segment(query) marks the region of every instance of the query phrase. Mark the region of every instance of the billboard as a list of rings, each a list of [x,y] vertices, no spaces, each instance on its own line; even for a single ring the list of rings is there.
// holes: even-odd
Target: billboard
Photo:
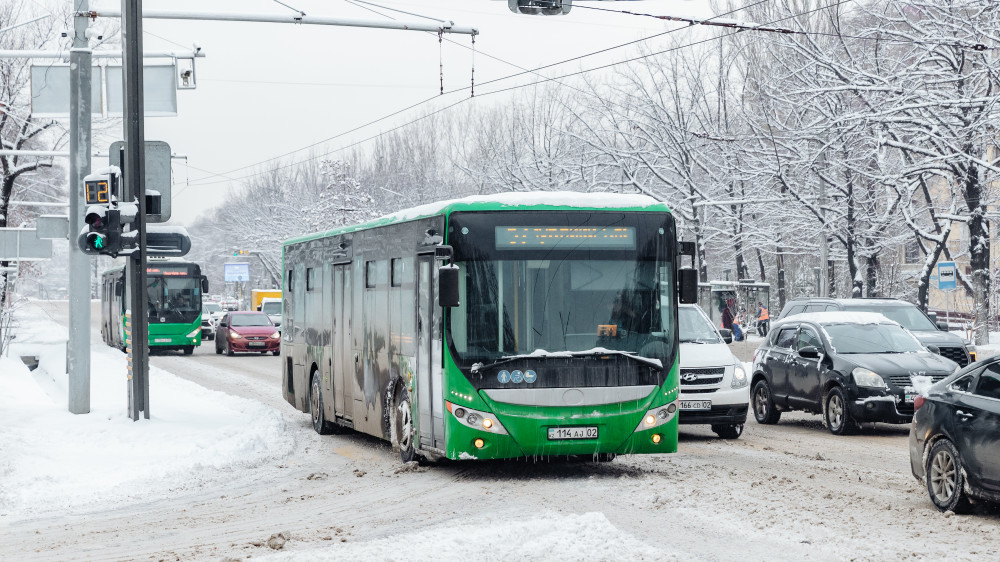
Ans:
[[[250,276],[249,263],[226,263],[224,266],[224,278],[225,282],[250,282]]]

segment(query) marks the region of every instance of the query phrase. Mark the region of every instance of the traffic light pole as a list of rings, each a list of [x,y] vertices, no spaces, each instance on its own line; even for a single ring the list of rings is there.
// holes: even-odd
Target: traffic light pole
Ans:
[[[70,139],[69,240],[69,329],[67,351],[68,395],[68,410],[74,414],[87,414],[90,410],[90,260],[77,245],[74,236],[81,230],[83,219],[84,179],[90,172],[91,138],[91,52],[86,32],[88,25],[88,18],[78,15],[74,19],[73,44],[70,54]],[[88,11],[88,0],[74,0],[75,14]]]
[[[142,57],[142,0],[122,0],[122,26],[124,33],[123,71],[124,77],[124,121],[125,153],[123,161],[125,200],[134,202],[137,206],[137,216],[132,226],[138,233],[137,247],[128,261],[130,290],[131,323],[128,364],[129,374],[129,414],[133,421],[138,420],[141,411],[146,419],[150,418],[149,398],[148,361],[148,304],[146,281],[146,240],[144,146],[144,123]]]

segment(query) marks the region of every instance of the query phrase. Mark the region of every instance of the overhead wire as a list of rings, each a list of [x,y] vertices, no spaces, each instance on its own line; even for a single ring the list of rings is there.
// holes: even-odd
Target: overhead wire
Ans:
[[[436,94],[403,108],[348,130],[291,151],[250,164],[208,176],[191,180],[193,185],[208,185],[226,182],[224,180],[206,182],[200,181],[216,177],[225,177],[229,174],[268,163],[337,139],[389,119],[400,114],[438,99],[442,96],[469,90],[469,86],[446,91],[442,94]],[[528,74],[537,74],[542,70],[571,62],[668,35],[687,28],[677,28],[589,53],[554,63],[516,73],[499,78],[479,83],[480,86],[522,76]],[[720,18],[767,2],[770,0],[758,0],[758,1],[729,11],[713,17]],[[477,53],[511,65],[520,68],[499,58],[484,54],[481,50]],[[253,174],[239,177],[241,178],[252,177]],[[344,0],[352,3],[358,0]],[[377,11],[361,7],[377,13]],[[342,148],[327,153],[336,152]]]

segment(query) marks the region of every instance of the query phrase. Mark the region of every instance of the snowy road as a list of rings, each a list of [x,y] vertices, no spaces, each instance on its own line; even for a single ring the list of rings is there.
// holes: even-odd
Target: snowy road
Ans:
[[[574,533],[560,540],[593,546],[591,559],[799,560],[998,559],[1000,547],[994,539],[1000,519],[996,513],[948,517],[934,510],[924,489],[910,476],[905,426],[880,425],[853,437],[832,437],[816,416],[786,414],[777,426],[761,426],[751,421],[739,441],[721,441],[707,428],[683,426],[679,454],[620,458],[611,463],[464,462],[426,468],[402,465],[386,443],[359,434],[319,436],[312,431],[307,415],[294,410],[279,397],[280,359],[271,356],[219,357],[208,344],[187,357],[177,354],[152,357],[152,364],[208,388],[255,400],[281,413],[295,442],[291,455],[259,466],[232,467],[213,483],[198,482],[130,506],[96,512],[50,513],[38,518],[12,522],[3,531],[0,560],[59,559],[245,559],[277,554],[320,559],[391,558],[402,559],[511,559],[507,546],[544,532]],[[580,548],[519,555],[526,559],[580,559]],[[269,537],[280,532],[290,539],[280,553],[266,546]]]

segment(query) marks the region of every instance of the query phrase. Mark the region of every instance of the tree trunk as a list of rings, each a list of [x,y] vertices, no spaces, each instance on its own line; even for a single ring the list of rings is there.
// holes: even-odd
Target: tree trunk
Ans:
[[[881,296],[879,293],[878,280],[879,262],[878,255],[876,254],[868,258],[866,272],[867,297],[877,297]]]
[[[990,240],[987,221],[985,217],[985,205],[981,202],[982,186],[979,180],[978,166],[970,164],[966,172],[965,187],[966,200],[970,213],[970,219],[968,224],[970,239],[970,266],[972,270],[972,279],[974,307],[974,322],[975,344],[980,345],[989,344],[988,326],[990,281],[989,274]]]

